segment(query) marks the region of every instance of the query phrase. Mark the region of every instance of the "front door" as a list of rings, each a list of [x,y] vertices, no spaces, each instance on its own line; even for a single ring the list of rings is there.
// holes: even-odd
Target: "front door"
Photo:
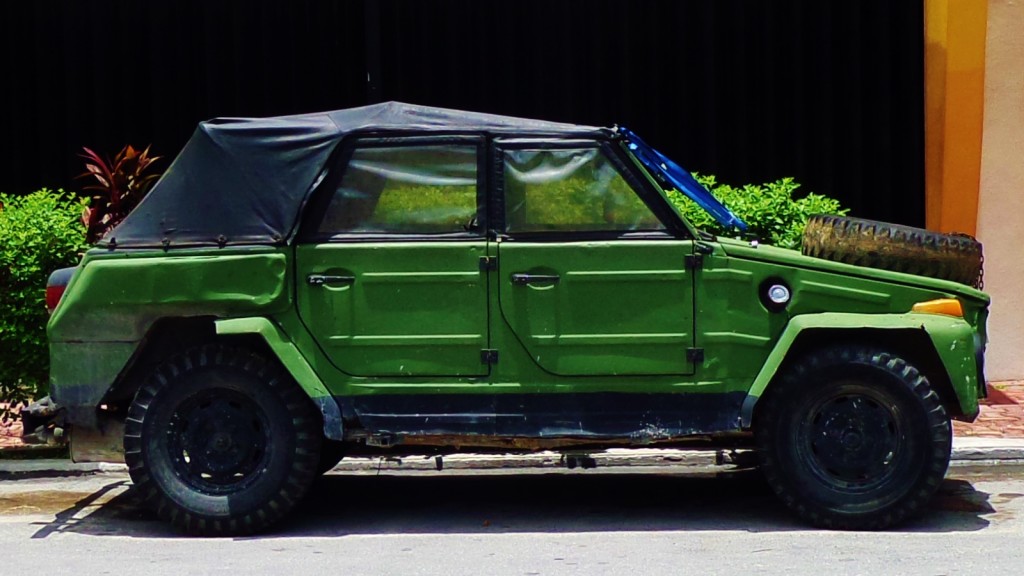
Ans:
[[[478,181],[479,143],[458,141],[439,143],[363,142],[352,150],[314,234],[295,249],[298,277],[297,297],[300,316],[330,361],[342,372],[358,376],[480,376],[488,374],[488,365],[482,361],[481,352],[489,347],[487,274],[479,264],[488,249],[480,221],[482,198]]]
[[[694,277],[685,264],[693,251],[693,240],[673,237],[651,207],[628,182],[609,150],[595,145],[535,148],[511,145],[500,149],[504,206],[504,236],[498,245],[500,310],[503,319],[538,367],[556,376],[611,376],[690,375],[695,367],[687,352],[694,346]]]
[[[563,376],[689,375],[695,368],[686,355],[694,340],[692,276],[685,266],[686,256],[692,252],[692,242],[621,240],[595,244],[587,242],[554,245],[541,242],[502,242],[499,247],[500,277],[500,304],[503,317],[533,360],[548,373]]]

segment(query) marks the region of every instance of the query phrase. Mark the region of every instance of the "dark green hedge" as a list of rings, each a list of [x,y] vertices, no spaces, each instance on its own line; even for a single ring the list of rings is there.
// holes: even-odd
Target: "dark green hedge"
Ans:
[[[704,176],[695,174],[696,179],[738,216],[750,226],[748,232],[757,236],[762,242],[780,247],[800,249],[803,231],[809,217],[814,214],[846,215],[849,209],[843,209],[837,200],[818,194],[810,193],[801,196],[795,192],[801,186],[791,178],[784,178],[761,185],[748,184],[738,187],[718,183],[713,175]],[[721,228],[707,212],[678,192],[674,191],[669,194],[670,199],[693,225],[710,233],[727,236],[731,233]]]
[[[75,265],[85,248],[85,229],[80,220],[83,208],[81,200],[62,190],[52,191],[45,188],[24,196],[0,194],[0,401],[15,403],[46,394],[48,385],[48,349],[45,328],[48,316],[45,307],[45,287],[48,276],[54,269]]]

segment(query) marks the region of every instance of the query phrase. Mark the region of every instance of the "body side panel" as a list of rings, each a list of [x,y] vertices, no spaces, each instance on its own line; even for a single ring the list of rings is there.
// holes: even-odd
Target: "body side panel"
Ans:
[[[883,282],[898,287],[935,290],[970,299],[987,305],[990,301],[989,295],[973,287],[946,280],[881,269],[842,263],[804,255],[799,251],[764,245],[756,245],[726,238],[721,238],[720,246],[724,253],[731,257],[747,260],[767,262],[777,266],[810,269],[833,274],[841,278],[848,278],[852,281],[862,280]]]
[[[51,355],[51,397],[67,410],[71,423],[94,426],[96,405],[130,363],[153,324],[163,318],[188,317],[222,317],[268,315],[288,308],[292,299],[288,254],[290,249],[257,247],[248,249],[182,251],[172,254],[159,251],[89,252],[80,265],[47,326]]]
[[[763,260],[728,256],[720,244],[711,243],[700,268],[694,271],[695,343],[706,355],[691,374],[556,376],[540,368],[502,318],[498,284],[511,270],[487,271],[487,316],[491,318],[491,346],[501,354],[488,375],[432,377],[357,377],[332,364],[313,339],[293,307],[296,280],[288,259],[290,249],[255,248],[247,251],[210,250],[168,255],[162,252],[89,254],[49,325],[54,359],[54,397],[75,414],[89,414],[122,370],[151,325],[162,317],[201,316],[239,321],[221,323],[221,333],[259,333],[324,411],[325,423],[340,421],[318,398],[332,398],[342,417],[357,424],[362,416],[370,429],[389,421],[407,433],[428,432],[426,418],[444,413],[484,425],[480,432],[557,434],[634,436],[644,442],[642,429],[653,422],[659,436],[735,430],[749,423],[753,407],[801,330],[817,327],[926,330],[950,376],[965,415],[977,411],[977,372],[970,344],[977,328],[962,319],[907,313],[914,302],[956,295],[929,287],[911,286]],[[634,420],[636,426],[604,430],[590,425],[594,415],[618,419],[615,410],[629,410],[639,398],[655,399],[665,393],[715,412],[714,422],[692,420],[681,407]],[[757,294],[768,280],[785,282],[793,290],[793,300],[783,312],[767,311]],[[418,423],[401,418],[403,406],[424,417]],[[560,394],[556,410],[541,399]],[[497,257],[497,245],[487,255]],[[708,395],[699,403],[693,395]]]
[[[861,318],[864,326],[870,326],[881,318],[908,313],[916,302],[952,296],[947,292],[843,275],[830,271],[794,267],[771,262],[726,256],[720,245],[708,244],[713,253],[705,255],[703,265],[696,275],[696,345],[704,350],[704,363],[697,368],[697,380],[721,391],[749,391],[773,353],[779,349],[780,341],[796,322],[806,322],[802,318],[826,313],[851,314]],[[762,296],[771,284],[783,284],[790,290],[791,299],[784,308],[772,311],[766,307]]]
[[[489,367],[481,361],[481,351],[488,348],[487,283],[486,272],[481,270],[480,260],[486,253],[486,242],[482,239],[463,241],[433,241],[378,243],[344,242],[297,246],[295,250],[297,271],[296,302],[299,315],[323,351],[338,369],[349,374],[364,376],[486,376]],[[306,281],[308,276],[330,277],[345,280],[316,284]]]

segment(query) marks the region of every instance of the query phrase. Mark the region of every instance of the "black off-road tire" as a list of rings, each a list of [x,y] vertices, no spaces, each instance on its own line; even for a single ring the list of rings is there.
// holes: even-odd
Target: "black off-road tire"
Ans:
[[[761,400],[755,415],[754,430],[761,468],[769,485],[787,506],[815,526],[832,529],[877,530],[896,525],[923,511],[942,481],[949,464],[952,434],[950,421],[938,397],[922,374],[901,358],[881,350],[858,346],[841,346],[813,352],[789,367]]]
[[[919,275],[956,282],[980,288],[983,258],[982,245],[973,238],[962,234],[942,234],[912,227],[861,219],[827,215],[814,215],[809,219],[803,235],[802,252],[806,255],[838,262]]]
[[[130,407],[125,427],[124,448],[130,475],[144,501],[163,519],[189,534],[213,536],[243,535],[263,530],[282,518],[302,499],[316,475],[321,443],[320,418],[310,400],[294,381],[278,364],[248,350],[215,344],[193,348],[160,364],[142,385]]]

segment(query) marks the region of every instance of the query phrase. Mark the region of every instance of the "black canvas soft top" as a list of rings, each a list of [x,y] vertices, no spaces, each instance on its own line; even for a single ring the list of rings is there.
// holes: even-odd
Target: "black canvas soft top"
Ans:
[[[187,144],[140,205],[98,244],[108,248],[195,246],[221,246],[245,244],[280,244],[288,241],[296,231],[301,210],[338,143],[350,134],[379,132],[516,134],[525,136],[578,137],[603,137],[610,133],[608,129],[391,102],[321,113],[265,118],[219,118],[200,123]]]

